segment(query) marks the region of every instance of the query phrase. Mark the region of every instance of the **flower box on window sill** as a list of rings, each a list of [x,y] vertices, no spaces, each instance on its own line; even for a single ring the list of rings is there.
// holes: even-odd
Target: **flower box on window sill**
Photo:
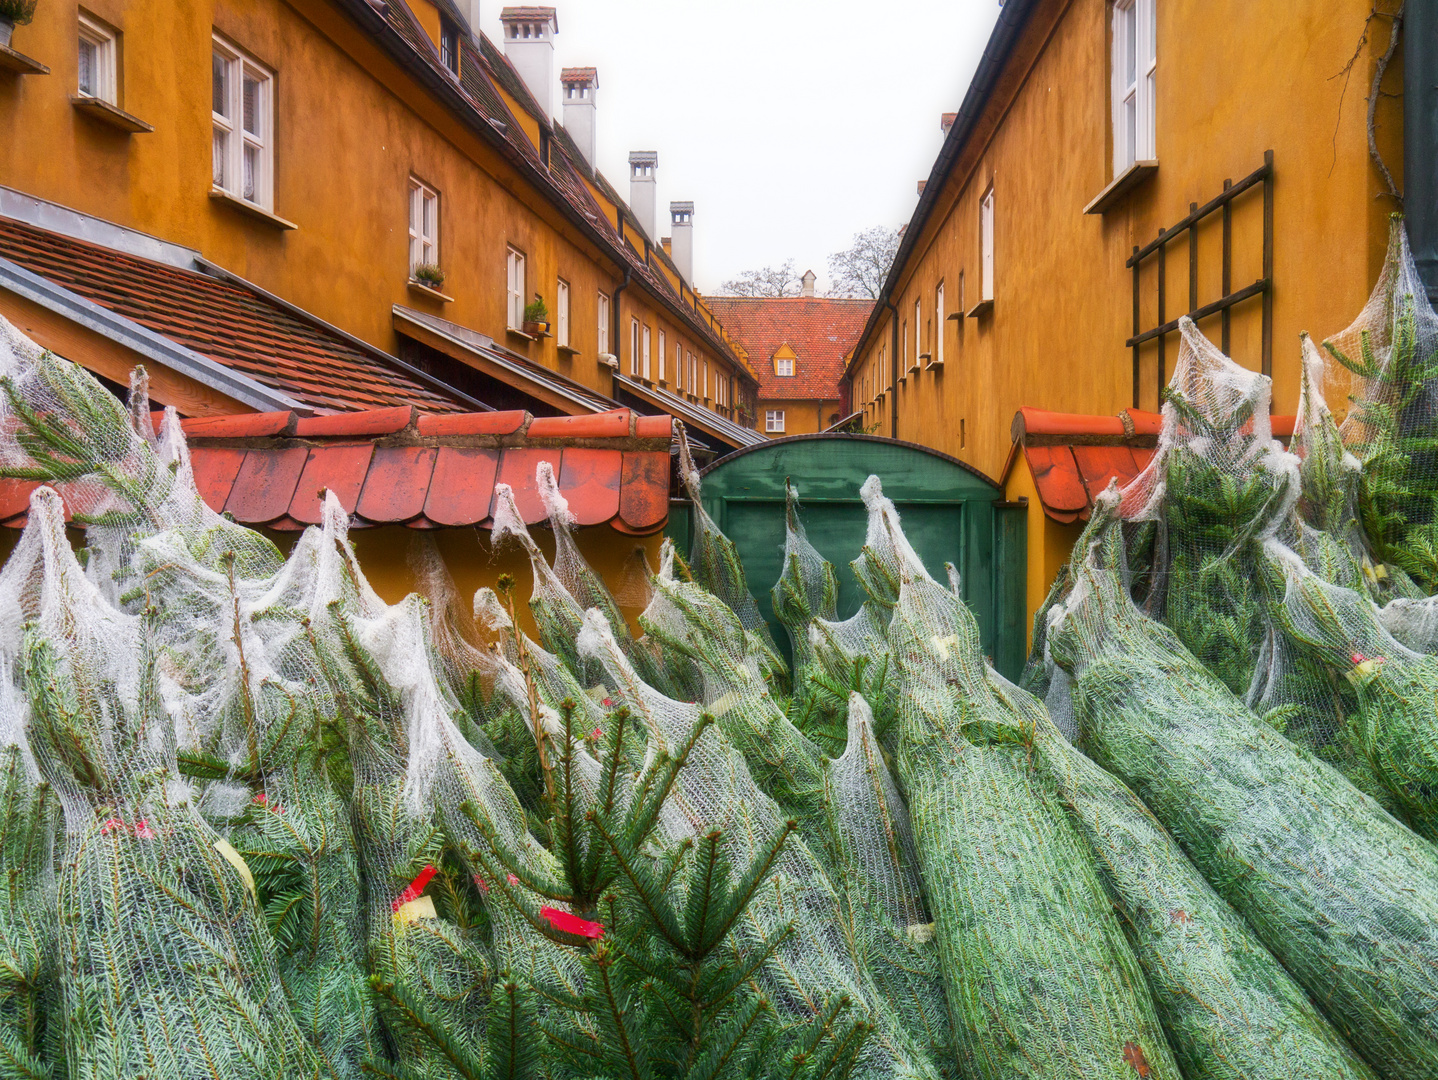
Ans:
[[[76,94],[71,97],[72,104],[76,110],[96,120],[126,133],[151,133],[155,129],[150,124],[108,102],[90,95]]]
[[[550,337],[550,325],[548,321],[542,321],[528,320],[523,323],[523,332],[534,339],[540,339]]]
[[[19,74],[31,74],[44,75],[50,73],[50,69],[45,65],[6,45],[0,45],[0,68]]]
[[[251,217],[284,231],[297,230],[297,225],[257,205],[220,188],[212,186],[209,192],[210,199],[217,203],[239,211]]]
[[[429,282],[422,281],[418,279],[410,279],[407,283],[409,289],[414,293],[447,303],[453,302],[454,298],[444,293],[439,286]]]

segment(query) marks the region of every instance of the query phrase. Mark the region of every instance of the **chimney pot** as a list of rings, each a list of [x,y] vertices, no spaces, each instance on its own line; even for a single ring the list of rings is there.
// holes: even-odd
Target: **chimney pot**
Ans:
[[[941,131],[946,136],[956,121],[957,117],[957,112],[946,112],[941,114]]]
[[[800,296],[811,298],[815,297],[815,287],[816,275],[810,270],[806,270],[801,279],[801,291]]]
[[[692,201],[670,202],[672,258],[683,279],[693,287],[693,221],[694,205]]]
[[[558,31],[556,8],[526,6],[503,8],[500,16],[503,32],[505,56],[515,68],[547,120],[553,117],[553,40]]]
[[[657,151],[633,151],[629,153],[630,175],[630,206],[646,236],[652,239],[657,233],[656,211],[657,169]]]
[[[595,166],[597,123],[597,71],[594,67],[561,69],[560,77],[563,111],[563,126],[575,142],[584,158],[591,167]]]

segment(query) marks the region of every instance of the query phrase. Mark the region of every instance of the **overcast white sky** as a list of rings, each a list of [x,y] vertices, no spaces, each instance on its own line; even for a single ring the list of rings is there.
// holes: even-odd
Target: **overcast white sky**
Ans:
[[[557,0],[556,83],[560,66],[598,67],[598,153],[601,170],[627,198],[629,150],[657,149],[660,235],[667,235],[670,200],[695,201],[695,282],[703,292],[746,269],[793,260],[799,272],[812,267],[824,287],[827,254],[847,246],[854,233],[875,224],[900,225],[908,220],[916,203],[916,181],[927,177],[941,142],[940,113],[957,110],[999,11],[998,0],[908,0],[901,4],[860,0]],[[500,44],[499,0],[482,7],[484,32]]]

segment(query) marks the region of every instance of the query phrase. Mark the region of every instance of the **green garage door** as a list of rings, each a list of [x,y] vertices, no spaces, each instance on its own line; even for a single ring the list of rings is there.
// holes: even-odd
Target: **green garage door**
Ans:
[[[782,571],[786,477],[798,490],[802,517],[811,543],[836,567],[841,585],[839,615],[845,619],[856,612],[864,596],[848,566],[864,544],[867,518],[858,490],[870,474],[877,475],[899,511],[905,532],[931,574],[943,582],[946,561],[960,568],[964,598],[977,617],[986,649],[1001,673],[1016,679],[1025,660],[1024,596],[1025,522],[1023,510],[1004,504],[997,484],[958,460],[912,444],[859,435],[813,435],[783,439],[740,450],[716,462],[703,472],[704,507],[737,547],[750,587],[778,642],[787,650],[787,636],[773,616],[769,590]],[[687,514],[671,514],[672,532],[682,551],[687,550],[690,527]]]

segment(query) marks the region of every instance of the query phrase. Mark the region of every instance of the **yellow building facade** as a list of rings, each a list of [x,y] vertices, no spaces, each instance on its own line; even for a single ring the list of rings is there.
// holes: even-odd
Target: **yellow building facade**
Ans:
[[[1009,484],[1011,499],[1030,495],[1030,610],[1036,607],[1078,530],[1074,525],[1046,520],[1015,447],[1010,425],[1020,407],[1111,417],[1123,409],[1155,410],[1178,349],[1176,332],[1131,345],[1131,339],[1247,288],[1248,295],[1198,323],[1218,343],[1225,333],[1235,361],[1273,375],[1275,413],[1292,412],[1297,404],[1300,330],[1321,338],[1346,326],[1365,302],[1382,262],[1393,199],[1368,150],[1368,91],[1389,41],[1390,22],[1366,0],[1323,0],[1297,5],[1258,5],[1222,0],[1202,5],[1161,0],[1011,0],[1003,9],[978,75],[952,124],[847,374],[864,427],[944,451]],[[1401,50],[1384,77],[1374,116],[1374,141],[1401,188],[1402,108],[1390,94],[1402,88]],[[1184,221],[1248,178],[1250,186],[1188,229]],[[1170,239],[1149,253],[1163,229]],[[1137,277],[1128,262],[1142,252]]]
[[[186,249],[373,346],[423,367],[431,349],[472,365],[468,351],[443,348],[401,308],[483,335],[514,355],[609,398],[616,395],[615,373],[628,371],[629,327],[635,322],[709,368],[713,392],[693,397],[698,410],[752,426],[754,380],[731,349],[721,325],[611,187],[590,181],[559,124],[537,105],[500,50],[466,26],[457,8],[419,0],[372,7],[363,0],[212,0],[196,4],[45,0],[31,24],[16,28],[12,47],[49,73],[0,72],[0,186]],[[523,310],[539,299],[549,311],[548,327],[527,333]],[[416,282],[416,267],[433,263],[443,271],[442,284]],[[21,309],[0,289],[0,314]],[[96,64],[104,68],[94,86],[85,85]]]

